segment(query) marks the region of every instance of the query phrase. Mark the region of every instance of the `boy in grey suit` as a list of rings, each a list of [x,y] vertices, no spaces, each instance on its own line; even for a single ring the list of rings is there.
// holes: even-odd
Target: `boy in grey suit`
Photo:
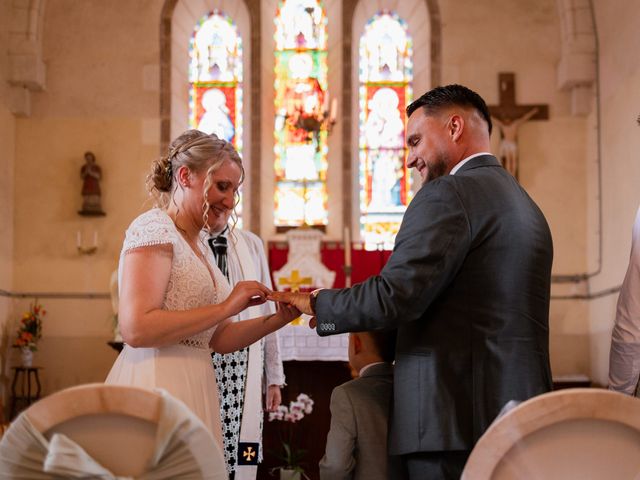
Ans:
[[[359,373],[359,377],[335,388],[332,393],[330,407],[332,416],[330,429],[327,439],[326,452],[319,465],[321,480],[360,479],[371,480],[393,478],[400,478],[396,463],[388,461],[387,442],[388,420],[393,389],[393,367],[391,363],[394,359],[396,334],[394,330],[387,332],[369,332],[351,333],[349,340],[349,361],[353,369]]]

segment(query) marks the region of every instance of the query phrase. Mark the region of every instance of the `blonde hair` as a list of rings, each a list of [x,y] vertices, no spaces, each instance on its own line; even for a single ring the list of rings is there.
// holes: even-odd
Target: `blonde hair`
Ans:
[[[147,186],[151,195],[155,197],[159,207],[166,209],[173,198],[174,193],[178,187],[183,188],[176,179],[176,174],[179,168],[184,166],[194,173],[206,172],[203,196],[203,217],[204,225],[207,225],[209,205],[207,197],[212,184],[211,175],[226,161],[230,161],[238,165],[241,171],[240,185],[243,181],[245,174],[241,158],[231,143],[212,134],[207,134],[198,130],[187,130],[170,143],[168,153],[153,162],[151,173],[147,176]],[[234,204],[234,223],[236,217]],[[235,202],[237,206],[238,197]]]

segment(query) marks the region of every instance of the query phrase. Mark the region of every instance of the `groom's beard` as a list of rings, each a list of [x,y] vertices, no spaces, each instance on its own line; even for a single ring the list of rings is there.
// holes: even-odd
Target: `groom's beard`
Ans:
[[[427,163],[428,170],[427,177],[423,182],[423,186],[433,180],[442,176],[446,174],[447,168],[447,156],[443,153],[439,153],[433,161]]]

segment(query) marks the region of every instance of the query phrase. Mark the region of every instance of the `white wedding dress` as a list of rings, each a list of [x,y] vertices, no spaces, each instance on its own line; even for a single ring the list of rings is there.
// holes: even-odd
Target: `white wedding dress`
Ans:
[[[106,380],[108,384],[130,385],[149,389],[162,388],[183,402],[204,422],[222,448],[222,439],[218,391],[208,342],[217,327],[213,327],[191,337],[184,339],[177,344],[158,348],[135,348],[125,345],[115,362]],[[171,243],[173,250],[172,268],[162,309],[172,311],[187,310],[221,302],[226,299],[231,290],[227,280],[217,267],[210,249],[204,244],[199,246],[208,263],[208,267],[203,264],[179,232],[166,212],[160,209],[153,209],[137,217],[128,228],[120,257],[119,272],[121,276],[124,257],[131,249]]]

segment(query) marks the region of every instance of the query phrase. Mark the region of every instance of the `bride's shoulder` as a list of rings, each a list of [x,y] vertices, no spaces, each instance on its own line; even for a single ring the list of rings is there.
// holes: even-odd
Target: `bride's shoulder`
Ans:
[[[125,245],[130,248],[145,245],[167,243],[175,243],[177,235],[175,225],[167,213],[163,210],[158,208],[154,208],[138,216],[130,225],[127,230],[126,235]]]
[[[147,225],[153,223],[166,226],[168,225],[173,226],[173,222],[169,216],[166,211],[159,208],[153,208],[141,214],[132,221],[129,228],[134,227],[140,225]]]

